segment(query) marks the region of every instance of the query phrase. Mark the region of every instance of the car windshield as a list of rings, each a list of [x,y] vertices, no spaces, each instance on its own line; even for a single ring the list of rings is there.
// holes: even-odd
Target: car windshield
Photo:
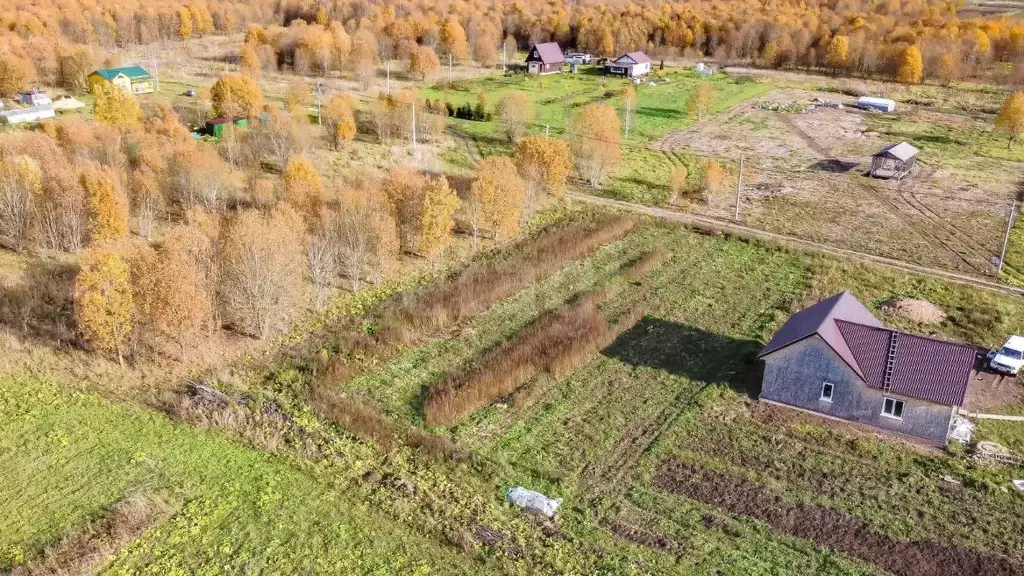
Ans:
[[[999,355],[1013,359],[1021,360],[1024,355],[1021,351],[1010,348],[1004,346],[999,350]]]

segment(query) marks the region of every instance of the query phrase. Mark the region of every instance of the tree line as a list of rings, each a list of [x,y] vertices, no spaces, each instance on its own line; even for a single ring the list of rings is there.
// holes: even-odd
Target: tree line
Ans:
[[[738,0],[679,2],[648,0],[626,4],[589,0],[564,5],[530,0],[506,4],[480,0],[455,4],[405,1],[380,4],[359,0],[329,2],[249,0],[174,3],[65,0],[13,1],[0,8],[0,95],[10,96],[12,89],[37,82],[74,89],[84,88],[84,76],[101,58],[92,46],[111,47],[177,41],[212,34],[247,32],[239,58],[247,69],[290,69],[302,74],[350,73],[368,83],[381,62],[401,62],[409,76],[425,80],[449,60],[491,66],[536,42],[550,41],[605,57],[640,48],[658,57],[688,55],[754,63],[769,67],[812,67],[850,74],[881,75],[912,80],[919,75],[900,73],[907,59],[920,60],[920,77],[950,81],[1003,70],[995,62],[1019,63],[1024,56],[1024,24],[1010,16],[959,18],[958,3],[942,0],[900,0],[811,3],[777,0],[755,3]]]

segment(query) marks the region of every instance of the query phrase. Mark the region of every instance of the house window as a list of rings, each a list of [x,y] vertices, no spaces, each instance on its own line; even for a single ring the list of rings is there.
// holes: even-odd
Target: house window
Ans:
[[[902,419],[904,408],[904,401],[886,397],[884,398],[882,415],[885,416],[896,419]]]
[[[829,382],[824,382],[822,386],[820,398],[822,401],[832,402],[834,388],[834,384]]]

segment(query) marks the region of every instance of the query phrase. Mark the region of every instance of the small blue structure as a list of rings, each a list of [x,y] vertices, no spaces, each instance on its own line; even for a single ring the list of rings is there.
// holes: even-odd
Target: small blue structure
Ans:
[[[865,96],[858,98],[857,107],[866,110],[874,110],[882,112],[894,112],[896,105],[895,101],[890,99]]]

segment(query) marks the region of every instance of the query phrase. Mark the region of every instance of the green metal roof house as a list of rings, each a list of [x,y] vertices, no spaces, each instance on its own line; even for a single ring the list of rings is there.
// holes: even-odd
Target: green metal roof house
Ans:
[[[95,91],[96,86],[107,81],[113,84],[123,91],[134,94],[153,93],[154,89],[153,78],[146,70],[138,66],[132,66],[97,70],[89,75],[88,82],[91,91]]]

